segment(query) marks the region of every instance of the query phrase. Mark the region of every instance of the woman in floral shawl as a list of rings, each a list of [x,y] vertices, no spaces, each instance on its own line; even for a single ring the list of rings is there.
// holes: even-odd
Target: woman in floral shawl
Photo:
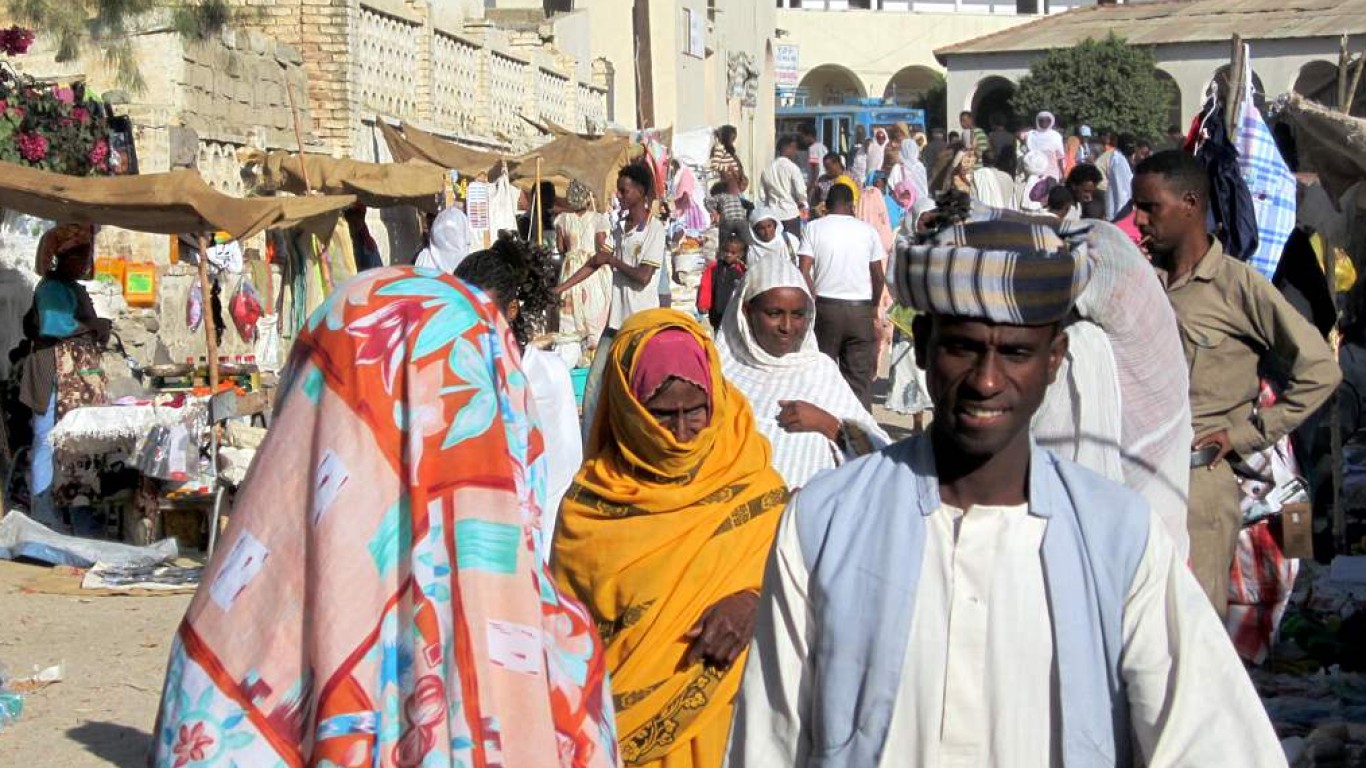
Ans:
[[[754,620],[764,567],[788,493],[744,395],[724,378],[715,346],[697,322],[677,311],[660,309],[638,313],[625,323],[613,343],[585,462],[562,505],[551,563],[558,581],[586,602],[602,634],[616,698],[623,761],[629,766],[718,768],[722,763],[732,712]]]
[[[294,347],[274,425],[242,489],[234,515],[173,643],[154,744],[157,766],[549,766],[606,768],[617,764],[615,736],[600,644],[583,607],[555,588],[540,558],[545,469],[543,443],[519,366],[517,347],[493,306],[454,277],[408,268],[370,270],[340,290],[315,314]]]

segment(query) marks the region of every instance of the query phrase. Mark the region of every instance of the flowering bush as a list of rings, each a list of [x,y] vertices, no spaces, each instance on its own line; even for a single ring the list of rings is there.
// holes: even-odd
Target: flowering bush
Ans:
[[[107,105],[87,97],[82,83],[61,87],[40,83],[0,62],[0,160],[69,175],[106,175],[110,173],[109,112]],[[33,32],[16,26],[0,31],[0,52],[12,57],[25,53],[33,41]]]

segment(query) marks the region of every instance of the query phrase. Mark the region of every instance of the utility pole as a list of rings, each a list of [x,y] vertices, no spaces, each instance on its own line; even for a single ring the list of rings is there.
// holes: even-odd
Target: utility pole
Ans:
[[[635,54],[636,108],[637,126],[642,129],[655,127],[655,113],[653,91],[653,79],[652,50],[650,28],[649,0],[634,0],[632,13]]]

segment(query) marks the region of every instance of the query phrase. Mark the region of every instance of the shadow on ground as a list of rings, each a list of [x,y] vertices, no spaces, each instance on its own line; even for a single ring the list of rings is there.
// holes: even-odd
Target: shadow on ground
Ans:
[[[135,767],[145,765],[152,737],[144,731],[121,724],[91,721],[68,730],[66,734],[68,738],[83,745],[89,753],[113,765]]]

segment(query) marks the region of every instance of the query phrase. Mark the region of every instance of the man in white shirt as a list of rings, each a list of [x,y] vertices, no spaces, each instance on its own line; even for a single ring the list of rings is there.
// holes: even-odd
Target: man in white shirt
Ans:
[[[806,146],[807,164],[805,171],[809,187],[814,184],[822,172],[825,157],[829,152],[828,147],[820,141],[811,125],[803,125],[799,130],[799,136],[802,146]]]
[[[779,218],[785,231],[799,237],[801,233],[801,215],[808,205],[806,178],[795,160],[800,156],[797,137],[786,135],[778,140],[777,155],[772,163],[765,169],[760,178],[760,199],[764,207],[771,209]]]
[[[882,261],[886,254],[878,234],[872,226],[854,216],[852,191],[846,185],[833,185],[826,198],[827,215],[808,225],[806,237],[798,251],[799,264],[816,299],[815,333],[820,350],[838,363],[841,373],[865,407],[871,409],[872,384],[877,370],[876,311],[884,286]]]
[[[1106,768],[1194,766],[1286,766],[1272,726],[1220,622],[1159,522],[1137,494],[1033,445],[1028,426],[1068,349],[1061,325],[1090,275],[1086,251],[1037,223],[975,221],[941,232],[935,245],[910,248],[892,280],[899,301],[924,313],[916,319],[916,358],[926,370],[937,417],[929,432],[817,476],[789,503],[770,561],[728,750],[730,768],[778,766],[992,768]]]

